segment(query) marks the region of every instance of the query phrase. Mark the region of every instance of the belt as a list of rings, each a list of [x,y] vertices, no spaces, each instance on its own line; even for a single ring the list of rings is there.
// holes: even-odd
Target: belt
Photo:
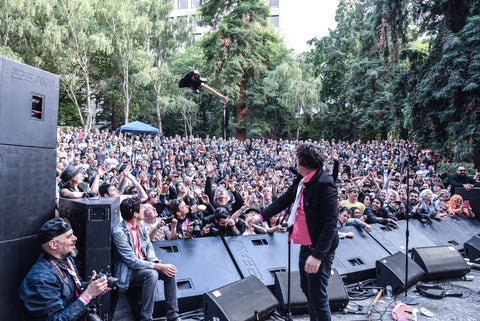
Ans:
[[[301,245],[301,249],[312,249],[313,247],[313,245]]]

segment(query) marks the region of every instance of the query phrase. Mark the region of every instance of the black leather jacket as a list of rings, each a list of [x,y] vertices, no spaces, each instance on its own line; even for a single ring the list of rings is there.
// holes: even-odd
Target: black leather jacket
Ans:
[[[323,169],[319,169],[314,175],[309,182],[304,183],[303,200],[304,210],[306,217],[307,227],[313,247],[311,255],[323,261],[326,255],[338,246],[337,219],[338,221],[337,188],[331,176],[327,175]],[[268,207],[263,210],[261,214],[264,220],[265,220],[287,208],[294,203],[296,196],[298,185],[302,177],[299,175],[292,185],[285,193],[275,200]]]

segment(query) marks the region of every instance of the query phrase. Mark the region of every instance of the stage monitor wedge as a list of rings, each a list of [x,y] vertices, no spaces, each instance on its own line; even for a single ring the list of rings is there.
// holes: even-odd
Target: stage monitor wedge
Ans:
[[[246,278],[207,293],[203,295],[205,321],[251,321],[264,320],[270,316],[279,305],[277,300],[271,292],[259,279],[252,275]]]
[[[437,280],[460,277],[470,272],[470,268],[460,253],[452,246],[440,246],[436,247],[432,247],[414,248],[412,251],[412,259],[425,271],[425,275],[421,280]]]

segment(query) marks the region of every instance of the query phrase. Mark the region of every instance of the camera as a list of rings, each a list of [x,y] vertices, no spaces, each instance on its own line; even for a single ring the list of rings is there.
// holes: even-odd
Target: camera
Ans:
[[[96,280],[105,276],[107,277],[107,286],[112,289],[116,289],[118,282],[118,278],[112,276],[102,272],[100,272],[95,279]]]
[[[102,319],[97,313],[96,307],[91,305],[89,305],[87,306],[88,310],[87,320],[90,321],[102,321]]]
[[[199,218],[195,218],[192,223],[193,225],[193,230],[192,234],[197,237],[201,235],[202,227],[202,222]]]
[[[210,223],[205,226],[210,228],[210,234],[217,235],[218,235],[220,231],[219,230],[219,229],[215,227],[214,223]]]
[[[163,220],[165,224],[169,224],[171,223],[173,219],[173,215],[171,216],[170,216],[163,218]]]

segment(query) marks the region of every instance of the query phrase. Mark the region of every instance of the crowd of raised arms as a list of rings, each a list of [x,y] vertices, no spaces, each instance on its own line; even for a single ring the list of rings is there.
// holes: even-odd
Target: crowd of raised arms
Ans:
[[[211,137],[161,137],[157,135],[135,135],[98,130],[86,133],[79,129],[58,129],[57,158],[58,195],[64,197],[139,197],[143,204],[146,225],[152,240],[187,238],[216,235],[244,235],[258,233],[270,233],[286,231],[286,212],[280,213],[265,222],[259,213],[290,186],[296,176],[295,150],[300,141],[261,139],[248,139],[244,141]],[[397,221],[410,217],[426,220],[447,220],[456,215],[471,219],[475,215],[468,203],[454,191],[455,187],[469,188],[480,186],[480,174],[469,177],[460,165],[445,186],[437,170],[437,164],[449,161],[429,150],[420,150],[414,141],[396,140],[353,142],[331,140],[307,141],[321,146],[325,157],[325,169],[338,186],[339,222],[339,237],[353,237],[352,233],[341,233],[341,226],[350,225],[371,229],[372,222],[398,227]]]

